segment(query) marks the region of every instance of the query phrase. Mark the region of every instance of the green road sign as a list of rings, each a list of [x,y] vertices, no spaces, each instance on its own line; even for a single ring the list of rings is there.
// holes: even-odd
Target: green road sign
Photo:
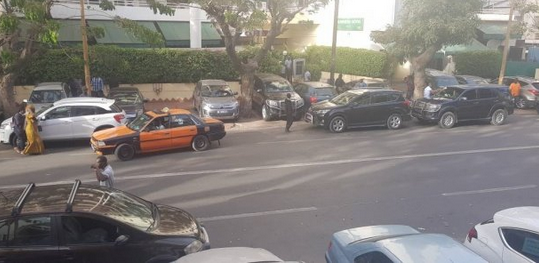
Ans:
[[[364,18],[339,18],[338,21],[338,30],[341,31],[363,31],[364,22]]]

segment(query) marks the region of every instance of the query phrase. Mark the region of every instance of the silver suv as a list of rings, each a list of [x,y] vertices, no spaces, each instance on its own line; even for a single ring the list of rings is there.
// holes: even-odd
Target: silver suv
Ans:
[[[198,111],[200,118],[209,117],[223,120],[226,119],[237,120],[239,115],[239,103],[235,97],[238,93],[232,91],[227,83],[222,80],[200,80],[196,86],[193,95],[193,107]]]
[[[515,100],[515,106],[520,109],[537,107],[536,106],[539,99],[539,81],[529,77],[513,76],[506,76],[503,80],[504,85],[510,86],[517,77],[521,86],[520,97]]]
[[[39,83],[33,90],[29,98],[29,99],[25,101],[35,106],[36,111],[57,101],[68,97],[71,95],[69,87],[66,83],[60,82],[49,82],[45,83]]]

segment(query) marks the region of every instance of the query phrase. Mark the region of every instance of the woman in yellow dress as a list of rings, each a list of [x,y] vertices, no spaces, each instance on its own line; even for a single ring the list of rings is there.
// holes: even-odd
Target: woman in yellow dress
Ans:
[[[43,154],[45,148],[43,142],[40,137],[38,131],[37,124],[37,120],[35,116],[35,107],[32,105],[28,105],[26,108],[26,112],[27,112],[25,120],[26,124],[25,129],[27,140],[27,144],[22,154],[29,155],[34,155]]]

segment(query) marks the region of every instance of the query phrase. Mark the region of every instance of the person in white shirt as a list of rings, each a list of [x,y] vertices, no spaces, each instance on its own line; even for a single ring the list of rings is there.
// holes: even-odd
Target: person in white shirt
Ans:
[[[304,74],[304,81],[307,82],[311,81],[311,74],[307,69]]]
[[[426,88],[425,86],[424,93],[424,98],[427,99],[431,99],[432,97],[432,93],[433,89],[431,87],[432,84],[430,82],[427,86]]]
[[[96,163],[91,166],[92,169],[94,169],[96,176],[97,181],[98,179],[99,185],[100,186],[101,186],[109,188],[113,188],[114,186],[114,173],[112,168],[108,163],[107,158],[104,156],[98,156],[96,160]]]

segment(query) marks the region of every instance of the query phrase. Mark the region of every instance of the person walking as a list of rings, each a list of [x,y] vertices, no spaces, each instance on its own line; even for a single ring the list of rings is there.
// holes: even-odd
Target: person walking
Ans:
[[[292,126],[294,119],[294,110],[293,105],[291,99],[291,93],[287,93],[285,101],[285,105],[286,121],[286,125],[285,132],[290,132],[290,127]]]
[[[293,68],[292,70],[293,65],[293,61],[291,57],[288,55],[286,58],[285,63],[284,61],[285,66],[285,70],[286,78],[289,82],[292,82]]]
[[[81,95],[82,91],[81,85],[80,84],[75,78],[71,78],[68,83],[68,84],[70,88],[71,96],[74,97],[78,97]]]
[[[97,162],[90,167],[94,170],[99,186],[110,188],[114,188],[114,173],[112,168],[108,163],[108,161],[106,157],[101,155],[97,157],[96,161]]]
[[[304,74],[304,81],[307,82],[311,81],[311,75],[310,71],[306,70]]]
[[[92,97],[104,97],[103,88],[104,90],[104,82],[102,78],[100,77],[92,77],[91,81],[92,89]]]
[[[516,77],[510,86],[510,92],[514,103],[516,103],[518,99],[520,96],[521,86],[519,81]]]
[[[342,72],[335,81],[335,84],[334,84],[338,93],[342,93],[345,91],[342,91],[345,85],[345,81],[344,83]]]
[[[22,153],[26,155],[36,155],[43,154],[45,149],[43,142],[39,135],[37,125],[37,120],[35,116],[35,107],[32,105],[26,105],[26,117],[25,122],[26,120],[25,131],[27,140],[27,144],[25,148]]]
[[[405,77],[404,81],[406,82],[407,88],[406,99],[410,100],[412,99],[415,87],[414,80],[414,75],[412,74],[406,77]]]
[[[26,144],[25,123],[25,122],[26,103],[22,102],[19,107],[19,111],[14,115],[12,119],[13,129],[16,136],[16,140],[14,150],[18,153],[22,154]]]

